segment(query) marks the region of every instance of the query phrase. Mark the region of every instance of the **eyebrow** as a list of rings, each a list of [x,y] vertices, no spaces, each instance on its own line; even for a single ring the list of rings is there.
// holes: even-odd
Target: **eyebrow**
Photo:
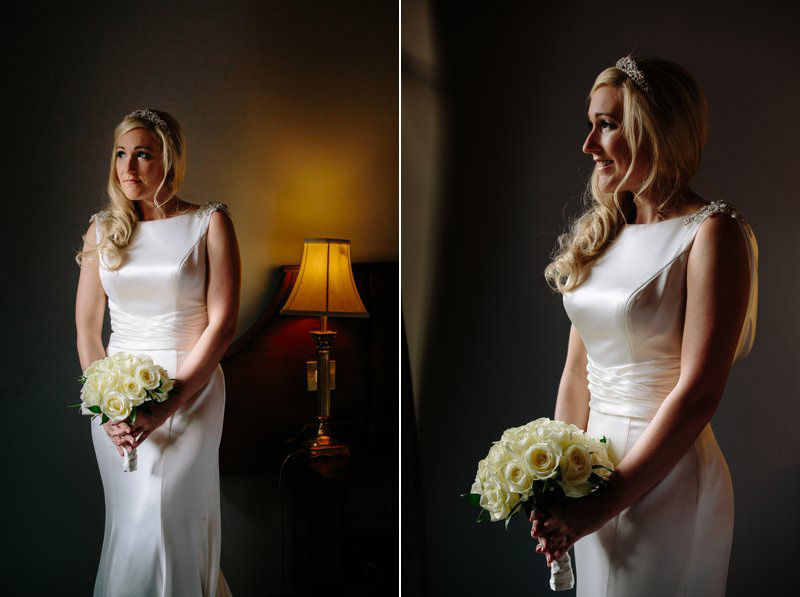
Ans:
[[[601,112],[597,112],[593,115],[596,117],[603,116],[610,116],[613,118],[617,119],[615,115],[610,113]]]
[[[132,149],[136,150],[137,149],[146,149],[152,151],[152,149],[148,146],[136,146]],[[125,147],[121,146],[116,147],[119,149],[125,149]]]

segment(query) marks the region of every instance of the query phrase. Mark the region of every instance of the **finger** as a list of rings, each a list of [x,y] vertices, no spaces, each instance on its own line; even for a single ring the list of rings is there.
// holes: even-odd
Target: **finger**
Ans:
[[[149,435],[150,431],[144,431],[138,439],[134,441],[133,445],[134,449],[139,447],[145,440]]]

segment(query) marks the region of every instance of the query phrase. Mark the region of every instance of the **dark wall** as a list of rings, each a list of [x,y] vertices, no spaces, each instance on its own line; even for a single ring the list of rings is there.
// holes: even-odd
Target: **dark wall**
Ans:
[[[99,559],[103,528],[103,492],[90,439],[89,421],[64,406],[77,401],[79,365],[75,347],[74,304],[78,270],[73,258],[91,214],[103,206],[113,130],[123,116],[136,108],[152,107],[170,112],[184,125],[188,147],[188,168],[183,197],[196,203],[219,199],[229,204],[243,255],[244,284],[239,334],[259,315],[274,291],[280,265],[300,263],[304,237],[350,238],[354,262],[398,260],[397,121],[397,4],[392,2],[328,1],[201,1],[185,2],[93,3],[18,3],[3,16],[3,244],[7,267],[3,285],[3,382],[0,386],[0,407],[4,422],[0,442],[4,461],[2,555],[6,594],[88,595],[91,591]],[[266,554],[247,553],[245,541],[226,525],[223,512],[223,570],[230,553],[257,561]],[[247,519],[235,512],[243,532],[249,532]],[[228,574],[234,593],[242,582]]]
[[[442,116],[438,192],[427,212],[438,215],[432,241],[429,301],[403,301],[413,371],[419,438],[420,482],[424,498],[424,574],[429,595],[526,593],[548,595],[547,570],[521,517],[505,532],[501,525],[472,525],[476,512],[457,496],[469,490],[477,464],[504,429],[552,412],[566,352],[569,324],[560,297],[548,291],[542,273],[566,219],[580,210],[579,197],[592,168],[591,159],[580,152],[586,129],[585,99],[597,73],[628,53],[659,55],[688,67],[704,88],[711,108],[710,138],[695,187],[707,200],[724,199],[738,206],[754,229],[760,247],[759,327],[752,355],[735,365],[713,425],[733,476],[736,504],[735,534],[729,576],[728,595],[788,594],[792,585],[800,469],[794,424],[800,417],[795,376],[800,282],[797,272],[799,205],[797,200],[798,78],[798,8],[785,2],[748,3],[747,12],[730,3],[621,1],[608,5],[586,2],[502,4],[466,10],[452,2],[433,3],[431,12],[438,65],[430,91],[437,96]],[[414,197],[407,196],[403,184],[403,285],[416,264],[405,261]],[[403,89],[421,70],[403,59]],[[425,33],[403,27],[404,48],[408,37]],[[763,573],[766,560],[776,574]]]

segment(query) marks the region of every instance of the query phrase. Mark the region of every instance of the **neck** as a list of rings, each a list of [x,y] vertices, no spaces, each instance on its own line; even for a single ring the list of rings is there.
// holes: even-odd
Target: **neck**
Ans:
[[[160,209],[156,207],[152,199],[148,200],[140,200],[135,202],[135,208],[139,216],[140,220],[144,221],[164,219],[175,214],[179,207],[179,198],[173,197],[162,205]]]
[[[665,201],[665,194],[657,192],[634,196],[634,203],[636,211],[633,224],[647,224],[678,216],[687,211],[691,211],[693,205],[703,202],[702,198],[687,187],[684,191],[680,191],[659,211],[659,206]]]

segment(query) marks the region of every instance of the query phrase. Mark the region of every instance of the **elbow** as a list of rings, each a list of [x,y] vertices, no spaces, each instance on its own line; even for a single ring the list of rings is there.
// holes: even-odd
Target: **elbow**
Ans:
[[[213,329],[216,337],[219,343],[226,348],[231,344],[235,337],[236,329],[236,320],[227,320],[209,324],[209,327]]]
[[[718,407],[722,397],[723,389],[714,387],[701,387],[697,385],[693,385],[684,390],[682,404],[687,416],[701,420],[706,423],[711,420]]]

